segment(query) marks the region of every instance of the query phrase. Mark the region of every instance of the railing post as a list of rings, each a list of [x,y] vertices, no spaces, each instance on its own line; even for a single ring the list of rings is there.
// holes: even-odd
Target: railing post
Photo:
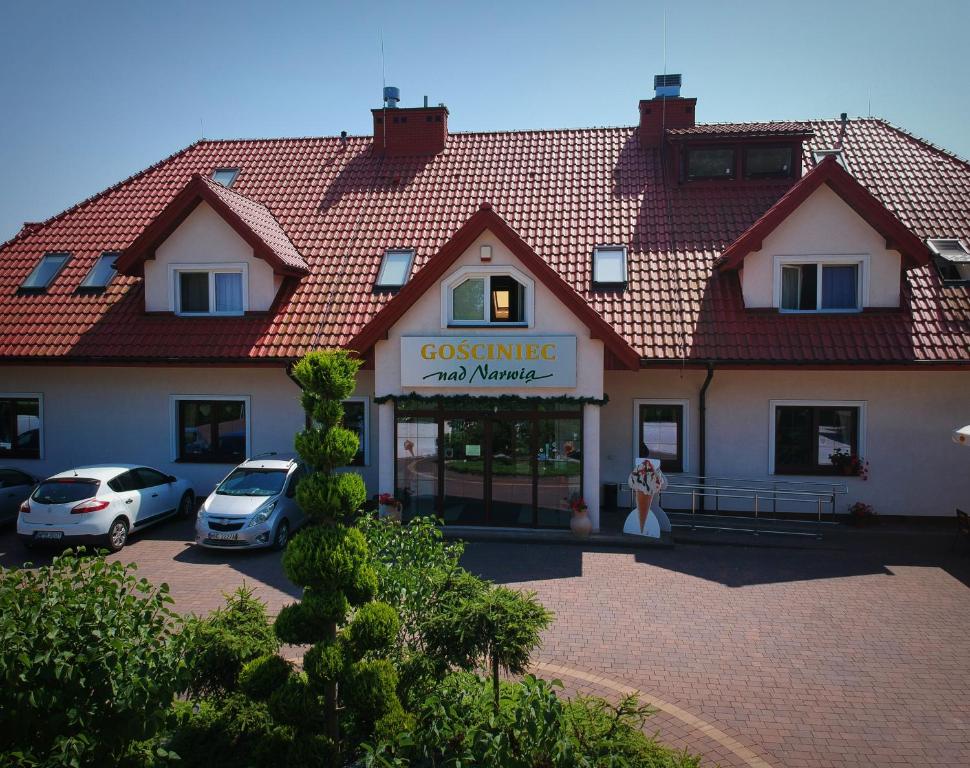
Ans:
[[[817,539],[822,539],[821,530],[821,515],[822,497],[819,495],[817,498]]]
[[[759,495],[756,491],[754,498],[755,514],[755,528],[754,535],[758,537],[760,529],[759,508]]]
[[[691,527],[692,531],[696,530],[696,520],[695,516],[696,506],[696,488],[692,488],[691,493],[692,502],[691,503]]]

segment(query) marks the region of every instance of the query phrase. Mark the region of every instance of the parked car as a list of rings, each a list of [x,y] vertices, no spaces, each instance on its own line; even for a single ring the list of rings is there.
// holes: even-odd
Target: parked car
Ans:
[[[29,547],[39,543],[74,544],[89,543],[116,551],[124,547],[130,533],[174,515],[189,517],[194,509],[194,494],[188,481],[145,466],[118,464],[81,467],[60,473],[40,482],[21,507],[17,522],[17,532],[24,544]]]
[[[296,486],[305,471],[303,466],[296,458],[275,456],[250,459],[237,466],[217,487],[202,504],[197,514],[196,531],[196,543],[204,547],[217,548],[253,548],[270,547],[281,549],[285,547],[290,537],[304,522],[304,516],[295,499]]]
[[[18,469],[9,467],[0,467],[0,524],[4,524],[15,520],[21,505],[30,494],[36,482],[32,476]]]

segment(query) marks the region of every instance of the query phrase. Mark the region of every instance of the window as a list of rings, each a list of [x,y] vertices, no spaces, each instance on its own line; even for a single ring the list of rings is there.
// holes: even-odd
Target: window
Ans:
[[[769,147],[753,146],[745,149],[744,158],[745,177],[750,178],[789,178],[792,173],[792,150],[791,146],[779,147]]]
[[[35,480],[30,476],[17,470],[11,469],[0,469],[0,489],[20,487],[23,486],[30,487],[35,484]]]
[[[248,453],[249,438],[248,423],[248,398],[221,398],[200,396],[174,398],[177,422],[176,449],[176,460],[185,462],[240,463]]]
[[[618,285],[627,283],[626,264],[626,249],[622,246],[599,246],[594,249],[593,262],[593,283],[601,285]]]
[[[398,288],[405,284],[409,276],[414,255],[414,250],[397,249],[386,251],[377,279],[376,288]]]
[[[145,467],[141,467],[133,470],[132,471],[138,479],[140,488],[150,488],[155,487],[169,483],[170,481],[168,476],[156,470]]]
[[[231,187],[239,173],[239,168],[216,168],[212,174],[212,179],[223,186],[227,188]]]
[[[23,283],[21,288],[30,291],[45,291],[70,258],[70,253],[48,253],[43,256],[41,260]]]
[[[83,289],[100,289],[106,287],[113,278],[116,273],[114,263],[120,255],[116,252],[105,252],[98,259],[79,287]]]
[[[784,312],[834,312],[857,311],[863,306],[863,288],[862,281],[864,260],[857,257],[839,257],[835,260],[804,262],[780,262],[779,271],[776,277],[777,306]]]
[[[358,453],[351,462],[350,466],[365,466],[369,465],[368,454],[368,441],[369,423],[368,400],[364,398],[351,398],[343,402],[344,412],[343,426],[347,429],[356,433],[359,441]]]
[[[635,442],[635,457],[638,462],[648,457],[660,460],[662,472],[685,472],[685,434],[687,401],[662,401],[634,400]]]
[[[524,277],[518,278],[510,274],[507,267],[502,273],[494,272],[468,274],[463,269],[453,278],[443,284],[447,303],[446,325],[506,325],[523,326],[528,324],[531,313],[528,304],[531,298],[531,282]]]
[[[942,278],[946,282],[957,282],[970,281],[970,250],[962,240],[954,238],[947,238],[943,239],[927,239],[927,244],[934,255],[934,260]]]
[[[844,156],[841,149],[835,148],[829,149],[821,149],[813,151],[813,157],[817,165],[828,156],[834,156],[837,162],[843,169],[848,170],[845,161]]]
[[[42,410],[40,396],[15,395],[0,395],[0,458],[41,459],[41,420]]]
[[[246,273],[242,267],[221,267],[217,269],[197,269],[187,268],[175,270],[176,292],[176,313],[181,314],[236,315],[242,314],[246,307]]]
[[[776,474],[834,474],[837,470],[830,458],[836,450],[855,455],[861,454],[861,441],[863,414],[863,404],[855,402],[837,403],[778,403],[772,402],[772,425],[773,439],[770,471]]]
[[[731,148],[697,148],[687,150],[686,165],[686,175],[689,180],[710,179],[733,179],[735,172],[735,150]]]

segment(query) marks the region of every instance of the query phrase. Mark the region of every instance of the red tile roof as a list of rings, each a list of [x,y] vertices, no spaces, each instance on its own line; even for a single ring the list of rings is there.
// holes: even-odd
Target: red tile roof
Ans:
[[[665,134],[674,138],[756,138],[780,136],[805,136],[810,137],[813,133],[812,124],[805,122],[788,122],[727,123],[701,124],[685,128],[667,129]]]
[[[866,312],[853,317],[792,315],[744,310],[736,274],[714,269],[718,256],[777,201],[791,185],[775,181],[664,186],[656,150],[643,151],[632,128],[452,134],[439,156],[384,159],[372,152],[370,137],[202,141],[0,246],[0,356],[7,359],[157,360],[175,358],[265,361],[290,359],[315,346],[347,344],[392,297],[372,291],[382,256],[387,247],[414,246],[417,271],[441,249],[485,199],[491,201],[497,214],[641,355],[645,362],[695,361],[805,363],[970,363],[970,296],[965,286],[944,286],[932,263],[906,271],[903,310]],[[80,295],[77,288],[102,251],[125,250],[186,186],[194,174],[209,175],[216,166],[241,168],[232,190],[267,209],[308,266],[309,275],[286,279],[274,312],[240,318],[179,318],[145,313],[141,278],[119,275],[101,295]],[[917,237],[970,237],[970,165],[877,119],[811,122],[814,138],[806,146],[804,168],[814,167],[811,149],[841,145],[849,171]],[[629,251],[629,286],[624,292],[602,292],[591,288],[591,249],[601,243],[626,243]],[[69,251],[74,255],[44,295],[19,295],[18,288],[45,251]]]

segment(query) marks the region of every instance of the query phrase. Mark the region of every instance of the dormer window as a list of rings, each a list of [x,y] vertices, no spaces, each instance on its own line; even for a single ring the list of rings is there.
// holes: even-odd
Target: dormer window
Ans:
[[[593,284],[600,287],[607,286],[621,286],[627,283],[626,250],[625,246],[598,246],[594,248],[593,259]]]
[[[246,271],[243,265],[222,265],[213,268],[181,267],[173,268],[175,292],[175,313],[182,315],[242,315],[246,308]]]
[[[29,292],[41,292],[46,290],[71,257],[69,253],[46,253],[21,286],[22,290]]]
[[[390,249],[386,252],[379,271],[375,287],[381,289],[397,289],[405,284],[409,276],[415,252],[413,249]]]
[[[120,254],[116,252],[105,252],[100,256],[79,287],[81,289],[96,290],[105,288],[110,282],[116,274],[114,264]]]
[[[211,177],[214,181],[227,188],[230,188],[238,176],[239,168],[216,168],[213,172]]]
[[[451,279],[443,283],[443,326],[527,326],[531,321],[532,281],[509,268],[503,268],[499,271],[483,271],[468,268],[461,270]]]
[[[686,176],[688,180],[721,179],[733,179],[735,175],[735,149],[731,147],[705,147],[701,148],[689,148],[686,153]]]
[[[777,306],[783,312],[850,312],[862,310],[863,304],[863,283],[865,259],[861,257],[832,257],[819,260],[786,259],[777,262],[776,281]]]
[[[970,249],[962,240],[954,238],[927,239],[927,244],[934,255],[934,260],[944,282],[962,283],[970,280]]]
[[[752,179],[777,178],[789,178],[792,174],[792,146],[751,146],[744,149],[744,177]]]

